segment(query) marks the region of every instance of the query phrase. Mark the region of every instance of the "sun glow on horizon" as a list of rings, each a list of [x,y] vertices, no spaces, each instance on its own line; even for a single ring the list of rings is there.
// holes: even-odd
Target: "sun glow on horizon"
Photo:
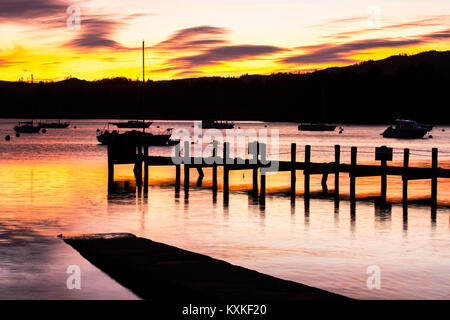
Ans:
[[[173,0],[151,4],[133,0],[127,2],[98,0],[89,1],[43,0],[25,0],[17,3],[12,0],[4,0],[0,5],[0,80],[16,81],[30,79],[32,74],[35,81],[56,81],[71,77],[88,80],[119,77],[138,79],[142,77],[141,40],[146,39],[146,79],[157,80],[207,76],[239,76],[243,74],[268,74],[276,72],[302,72],[352,64],[368,60],[376,60],[399,54],[413,54],[430,50],[446,51],[450,48],[450,12],[450,3],[439,0],[428,2],[417,0],[407,6],[401,1],[380,1],[374,16],[369,3],[347,0],[339,4],[326,0],[314,4],[301,0],[286,1],[282,3],[266,3],[229,1],[226,5],[199,0],[182,3]],[[66,10],[69,5],[79,6],[81,14],[79,28],[69,28],[66,23],[69,16]]]

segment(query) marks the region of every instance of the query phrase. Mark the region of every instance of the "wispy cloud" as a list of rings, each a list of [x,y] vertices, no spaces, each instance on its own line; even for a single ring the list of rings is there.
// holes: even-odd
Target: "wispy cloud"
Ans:
[[[1,68],[13,66],[18,64],[22,64],[28,62],[26,61],[12,60],[0,59],[0,66]]]
[[[298,54],[284,58],[279,62],[287,64],[312,64],[335,63],[352,63],[357,62],[349,57],[353,55],[369,49],[390,48],[395,48],[419,44],[424,41],[421,39],[404,39],[400,40],[378,39],[372,39],[370,40],[363,40],[350,42],[339,44],[329,43],[312,46],[300,47],[296,49],[307,51],[304,53]]]
[[[401,29],[405,30],[411,28],[442,26],[446,24],[450,24],[450,15],[439,15],[437,16],[429,17],[417,20],[399,23],[386,25],[376,29],[365,28],[336,33],[331,34],[322,36],[323,38],[340,39],[349,38],[360,35],[369,34],[382,31],[391,31]],[[356,18],[352,18],[336,20],[334,21],[342,21],[340,22],[348,21],[367,20],[368,17],[362,17]]]

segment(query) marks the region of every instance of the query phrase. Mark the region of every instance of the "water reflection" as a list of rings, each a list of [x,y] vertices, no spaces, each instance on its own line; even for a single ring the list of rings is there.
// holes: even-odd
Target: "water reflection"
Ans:
[[[253,190],[252,172],[230,172],[230,201],[222,201],[222,169],[218,168],[218,190],[213,190],[211,173],[207,169],[200,186],[193,180],[189,190],[181,191],[183,180],[176,186],[176,168],[150,167],[148,194],[139,192],[132,166],[116,166],[116,183],[107,186],[106,148],[96,146],[95,129],[100,126],[96,123],[91,126],[81,127],[75,138],[53,135],[16,140],[9,144],[0,144],[0,193],[2,200],[2,215],[0,219],[0,298],[75,297],[76,293],[66,291],[65,286],[67,264],[80,264],[86,278],[85,287],[80,298],[116,297],[127,298],[126,290],[106,278],[75,252],[58,241],[55,235],[62,233],[127,232],[204,254],[265,273],[358,298],[425,298],[448,299],[450,290],[448,279],[450,230],[450,210],[442,206],[450,196],[450,180],[439,181],[439,207],[434,211],[422,203],[403,208],[401,204],[401,180],[389,180],[388,200],[393,203],[388,213],[370,201],[352,203],[347,200],[349,192],[348,178],[342,177],[340,184],[341,200],[336,202],[329,196],[323,200],[315,197],[322,192],[321,177],[311,176],[311,198],[305,201],[303,194],[303,175],[299,171],[294,206],[288,196],[290,176],[284,173],[268,176],[266,194],[263,201],[249,195]],[[340,143],[364,145],[367,150],[384,141],[373,141],[377,129],[354,127],[348,129],[349,135],[338,137],[349,141],[336,141],[333,135],[328,142],[320,136],[299,135],[295,125],[279,124],[281,141],[280,152],[289,151],[291,141],[315,145]],[[382,266],[383,282],[382,290],[367,290],[365,286],[367,263]],[[358,178],[358,197],[379,192],[379,179]],[[431,191],[427,182],[410,181],[409,192],[410,199],[424,198]],[[450,151],[447,138],[436,136],[433,142]],[[322,151],[315,160],[332,161]],[[343,163],[349,154],[343,146]],[[425,148],[431,141],[418,142]],[[168,149],[156,150],[167,156]],[[352,131],[359,139],[352,139]],[[392,141],[400,147],[402,142]]]

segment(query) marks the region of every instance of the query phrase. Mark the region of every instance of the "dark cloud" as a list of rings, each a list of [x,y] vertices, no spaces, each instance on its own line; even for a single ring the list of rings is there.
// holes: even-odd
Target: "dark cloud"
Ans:
[[[446,30],[444,30],[431,33],[423,36],[422,39],[427,40],[435,40],[450,39],[450,29]]]
[[[172,50],[183,50],[187,51],[192,50],[200,50],[209,48],[214,45],[223,44],[229,42],[222,37],[229,32],[227,29],[210,26],[198,26],[182,29],[177,31],[166,40],[159,43],[152,48],[161,51],[169,52]]]
[[[91,16],[87,17],[83,17],[81,21],[80,35],[67,43],[66,46],[67,46],[84,50],[102,48],[119,49],[123,49],[123,46],[117,42],[111,39],[112,35],[116,32],[118,28],[124,25],[124,23],[113,19],[106,19],[102,16]]]
[[[281,60],[282,63],[291,64],[317,64],[334,62],[335,63],[352,63],[356,61],[347,57],[362,51],[372,49],[401,47],[411,45],[419,44],[424,41],[420,39],[406,39],[400,40],[378,39],[373,39],[369,40],[362,40],[340,44],[335,44],[329,43],[321,45],[302,47],[297,48],[308,51],[305,53],[287,57]]]
[[[281,52],[285,50],[285,49],[273,46],[261,45],[230,45],[210,49],[201,54],[182,57],[171,59],[170,62],[187,68],[209,65],[219,64],[223,62],[240,60],[241,59],[250,59]]]
[[[0,0],[0,20],[21,20],[39,18],[53,16],[58,14],[63,15],[65,14],[68,6],[71,6],[68,2],[60,0]]]
[[[202,73],[194,69],[197,67],[209,65],[218,65],[225,62],[260,58],[286,50],[283,48],[267,45],[249,45],[245,44],[233,45],[223,37],[230,32],[224,28],[209,26],[198,26],[184,29],[177,31],[165,40],[152,47],[152,49],[171,55],[175,54],[179,55],[184,52],[188,55],[169,59],[164,63],[165,67],[154,71],[156,72],[178,71],[175,76],[183,76]]]

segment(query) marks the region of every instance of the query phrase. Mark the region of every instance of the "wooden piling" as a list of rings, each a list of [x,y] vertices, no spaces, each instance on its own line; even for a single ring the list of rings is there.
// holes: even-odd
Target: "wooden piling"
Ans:
[[[256,163],[253,168],[252,171],[252,192],[254,198],[258,197],[258,164]],[[256,142],[251,142],[253,144],[255,144],[256,148],[256,155],[255,157],[257,162],[258,162],[259,152],[259,142],[255,141]],[[249,144],[249,151],[250,149],[250,143]]]
[[[385,157],[383,157],[380,164],[382,169],[381,180],[381,195],[380,193],[381,204],[386,204],[387,196],[387,175],[386,173],[387,161]],[[381,146],[385,148],[387,147],[383,146]]]
[[[224,203],[228,203],[229,197],[229,171],[227,161],[229,154],[229,142],[224,142],[223,147],[223,191]]]
[[[437,177],[438,171],[437,173],[438,165],[438,149],[433,147],[432,152],[432,165],[433,173],[431,181],[431,202],[432,208],[436,208],[437,204]]]
[[[340,145],[335,145],[334,150],[335,148],[335,170],[334,189],[335,187],[334,194],[335,200],[338,204],[339,200],[339,183],[340,173],[339,169],[340,161]]]
[[[212,181],[213,195],[213,199],[215,199],[217,195],[217,164],[215,160],[214,163],[212,165]],[[219,142],[215,141],[213,143],[213,158],[216,158],[217,156],[217,149],[218,143]]]
[[[296,143],[292,143],[291,146],[291,204],[295,204],[296,192]]]
[[[402,201],[404,206],[407,206],[408,200],[408,178],[406,174],[405,173],[402,177],[403,181],[402,196]],[[405,169],[409,167],[409,162],[410,150],[407,148],[404,149],[403,166]]]
[[[181,164],[177,164],[175,165],[176,169],[175,186],[175,191],[178,192],[179,192],[181,180]],[[177,159],[181,159],[181,150],[180,143],[179,143],[175,145],[175,155],[179,158]]]
[[[140,193],[142,189],[142,154],[143,156],[142,148],[142,144],[140,141],[137,146],[137,156],[135,162],[135,169],[136,183],[138,187],[138,192]]]
[[[304,171],[304,194],[305,200],[309,200],[310,194],[310,175],[309,168],[311,157],[311,146],[306,144],[305,149],[305,158],[304,162],[305,166]]]
[[[148,145],[146,144],[144,144],[144,183],[144,195],[147,195],[148,191],[149,175],[148,156]]]
[[[189,164],[185,162],[184,165],[184,186],[185,198],[188,198],[189,194],[189,183],[190,175],[189,177],[190,164]],[[185,159],[189,159],[190,155],[189,149],[190,151],[190,146],[189,141],[185,141],[184,152],[184,157]]]
[[[111,187],[114,185],[114,169],[113,154],[112,147],[113,149],[112,143],[112,139],[110,139],[107,146],[107,150],[108,170],[108,186]]]
[[[350,182],[350,199],[351,203],[354,203],[356,199],[356,189],[355,191],[356,183],[356,178],[355,171],[354,173],[357,163],[357,147],[352,147],[351,150],[351,163]]]
[[[265,173],[267,173],[262,171],[264,170],[260,170],[260,178],[261,182],[260,191],[260,198],[261,202],[265,204],[266,186],[266,177]],[[267,149],[265,144],[259,143],[258,144],[258,149],[257,147],[258,152],[258,156],[261,155],[261,160],[266,160],[267,158]]]

